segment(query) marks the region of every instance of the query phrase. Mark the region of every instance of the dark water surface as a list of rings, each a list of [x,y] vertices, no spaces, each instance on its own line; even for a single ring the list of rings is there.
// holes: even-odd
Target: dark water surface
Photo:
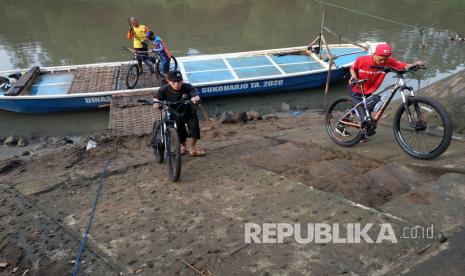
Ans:
[[[286,1],[282,0],[192,0],[188,1],[134,0],[130,1],[108,0],[82,0],[66,1],[44,0],[0,0],[0,70],[27,68],[34,65],[49,66],[119,61],[131,59],[127,53],[121,51],[121,46],[132,45],[124,36],[128,28],[127,16],[135,16],[167,41],[174,55],[181,56],[198,53],[208,54],[267,49],[305,45],[312,41],[319,32],[322,12],[325,11],[326,25],[336,32],[355,41],[386,41],[392,44],[397,58],[412,62],[421,55],[429,67],[424,77],[426,81],[432,82],[464,67],[465,55],[465,42],[449,41],[449,33],[465,34],[465,1],[413,0],[372,1],[359,0],[328,1],[351,9],[390,19],[403,24],[390,22],[307,0]],[[35,133],[39,135],[57,135],[90,133],[104,130],[108,119],[108,111],[69,113],[57,115],[22,115],[0,111],[0,135]],[[229,110],[274,109],[285,101],[311,108],[324,108],[323,88],[306,91],[278,93],[256,96],[212,99],[205,102],[208,112],[213,113]],[[343,82],[331,87],[329,98],[345,93]],[[418,47],[420,30],[424,33],[425,48],[421,52]],[[338,42],[338,38],[326,33],[327,42],[333,43]]]

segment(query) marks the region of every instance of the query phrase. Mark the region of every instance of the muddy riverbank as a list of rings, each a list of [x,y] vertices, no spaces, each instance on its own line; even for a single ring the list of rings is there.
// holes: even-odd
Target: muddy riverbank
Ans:
[[[32,274],[70,273],[100,175],[108,161],[107,174],[89,237],[82,273],[87,274],[196,275],[184,262],[214,275],[293,275],[405,273],[413,269],[419,269],[446,254],[457,256],[449,248],[456,248],[458,239],[447,239],[461,234],[465,220],[463,216],[465,197],[463,190],[465,176],[464,143],[455,139],[447,152],[435,161],[416,161],[403,153],[395,143],[390,126],[385,126],[368,142],[349,149],[337,147],[324,134],[322,114],[314,113],[297,113],[288,112],[246,123],[219,125],[211,130],[204,124],[201,145],[209,154],[200,158],[184,156],[181,181],[174,184],[167,179],[166,166],[155,163],[147,136],[101,140],[96,148],[85,151],[86,141],[58,146],[32,155],[11,158],[0,162],[2,232],[0,261],[9,265],[0,269],[0,274],[23,273],[27,270]],[[324,244],[300,244],[291,238],[282,244],[245,244],[244,239],[244,223],[376,223],[390,223],[398,236],[405,227],[434,225],[434,238],[398,239],[398,243]],[[451,275],[463,268],[463,264],[451,261],[446,271]]]

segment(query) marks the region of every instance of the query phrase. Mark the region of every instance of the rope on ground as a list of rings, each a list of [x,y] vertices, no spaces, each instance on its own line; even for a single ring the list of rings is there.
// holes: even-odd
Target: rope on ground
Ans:
[[[81,259],[83,253],[86,247],[87,239],[92,223],[99,197],[100,197],[102,189],[108,166],[110,165],[112,160],[116,157],[117,153],[117,148],[118,140],[116,138],[114,151],[114,155],[106,160],[104,167],[100,175],[95,198],[92,204],[91,211],[90,209],[89,215],[88,222],[86,226],[76,259],[72,272],[72,276],[76,276],[79,271],[80,267]]]

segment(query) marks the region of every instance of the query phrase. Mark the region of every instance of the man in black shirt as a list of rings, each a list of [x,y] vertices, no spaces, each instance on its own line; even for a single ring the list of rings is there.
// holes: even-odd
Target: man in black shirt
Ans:
[[[200,99],[195,88],[191,84],[183,83],[182,73],[178,71],[170,71],[168,74],[168,84],[162,86],[154,96],[154,109],[160,109],[160,104],[156,103],[156,101],[169,101],[167,102],[183,101],[189,99],[195,104],[199,103]],[[200,132],[199,121],[196,110],[192,105],[186,105],[181,103],[176,110],[181,115],[176,118],[177,125],[177,129],[181,145],[181,154],[185,154],[187,150],[186,144],[187,136],[187,132],[185,126],[186,123],[189,129],[189,133],[192,140],[191,146],[189,153],[193,156],[201,156],[206,155],[204,151],[198,149],[196,145],[198,140],[200,139]]]

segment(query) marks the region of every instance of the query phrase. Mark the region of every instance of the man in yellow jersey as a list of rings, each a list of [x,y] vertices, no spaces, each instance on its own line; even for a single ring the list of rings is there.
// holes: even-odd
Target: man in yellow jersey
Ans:
[[[139,51],[147,51],[148,49],[145,36],[148,31],[151,31],[146,26],[139,23],[136,18],[132,17],[129,20],[131,26],[127,32],[127,36],[128,40],[134,39],[133,40],[133,46],[134,50]],[[143,53],[142,55],[138,55],[137,58],[138,63],[139,67],[139,72],[142,73],[142,63],[144,56],[147,56],[147,53]]]

